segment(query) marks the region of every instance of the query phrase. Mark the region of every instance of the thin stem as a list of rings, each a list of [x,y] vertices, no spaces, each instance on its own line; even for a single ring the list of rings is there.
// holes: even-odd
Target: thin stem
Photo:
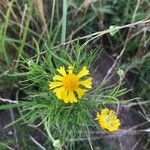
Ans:
[[[45,128],[46,130],[49,138],[53,143],[55,140],[52,136],[48,127],[46,121],[44,122]]]
[[[51,18],[50,31],[50,35],[52,33],[53,25],[54,16],[55,8],[55,0],[53,1],[52,12]]]
[[[67,14],[67,0],[63,0],[63,11],[62,24],[62,29],[61,40],[61,44],[65,43],[66,37],[66,28]]]

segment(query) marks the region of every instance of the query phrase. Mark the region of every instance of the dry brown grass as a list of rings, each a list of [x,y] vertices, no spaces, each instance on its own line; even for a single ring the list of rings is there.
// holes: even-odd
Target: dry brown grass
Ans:
[[[2,7],[6,7],[8,5],[9,1],[7,0],[0,0],[0,4]]]
[[[35,10],[37,18],[40,23],[42,27],[42,31],[45,32],[49,33],[48,32],[45,16],[44,7],[44,5],[43,0],[34,0],[33,3]]]

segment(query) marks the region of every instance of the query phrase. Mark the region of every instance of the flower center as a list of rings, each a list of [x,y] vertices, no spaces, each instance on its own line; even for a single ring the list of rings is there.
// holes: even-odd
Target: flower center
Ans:
[[[105,119],[107,123],[107,124],[111,124],[111,119],[109,115],[108,114],[105,118]]]
[[[79,80],[77,76],[71,73],[72,74],[68,74],[64,77],[63,82],[63,86],[66,88],[64,89],[70,90],[74,90],[78,88],[79,84]]]

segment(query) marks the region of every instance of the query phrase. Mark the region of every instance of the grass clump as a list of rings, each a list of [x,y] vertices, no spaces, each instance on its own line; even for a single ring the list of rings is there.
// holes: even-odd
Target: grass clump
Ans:
[[[85,53],[86,49],[84,45],[80,46],[77,42],[68,50],[64,50],[60,49],[54,50],[50,48],[46,45],[44,45],[45,49],[45,54],[35,55],[34,59],[23,59],[22,63],[21,68],[23,76],[21,83],[21,90],[25,95],[22,102],[20,101],[22,104],[20,111],[22,115],[22,119],[28,124],[32,126],[42,126],[47,133],[49,138],[52,142],[55,147],[59,146],[61,147],[67,144],[74,143],[76,139],[85,138],[88,140],[90,136],[90,128],[99,128],[95,120],[96,116],[96,112],[107,104],[118,103],[117,97],[123,94],[125,90],[121,90],[120,87],[122,83],[121,82],[116,85],[112,88],[103,91],[103,86],[99,84],[94,88],[90,90],[75,103],[65,103],[56,96],[49,88],[49,82],[53,80],[54,75],[58,74],[57,69],[61,66],[67,66],[69,65],[74,66],[75,70],[77,71],[81,70],[82,66],[86,66],[90,69],[98,51],[94,51],[90,53]],[[96,70],[89,75],[93,78]]]

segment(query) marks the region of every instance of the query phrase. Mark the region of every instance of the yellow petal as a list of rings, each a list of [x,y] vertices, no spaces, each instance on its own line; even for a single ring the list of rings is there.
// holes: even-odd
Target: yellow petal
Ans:
[[[52,89],[60,86],[62,86],[62,82],[50,82],[49,86],[51,90]]]
[[[86,66],[84,66],[81,71],[77,74],[78,78],[80,78],[84,76],[89,74],[89,70],[87,70]]]
[[[69,70],[73,70],[74,68],[71,64],[68,68]]]
[[[73,91],[69,91],[68,94],[67,99],[69,100],[67,101],[71,103],[76,102],[76,98]]]
[[[69,74],[72,74],[73,72],[74,67],[73,66],[69,66],[68,69]]]
[[[62,87],[58,88],[55,88],[53,91],[56,95],[58,98],[59,99],[61,99],[61,93],[63,92],[64,88]]]
[[[68,72],[70,74],[74,73],[73,72],[73,70],[69,69]]]
[[[66,74],[65,67],[63,66],[58,69],[57,70],[61,75],[65,76]]]
[[[99,111],[96,116],[95,120],[99,120],[99,118],[100,116]]]
[[[53,80],[55,80],[62,81],[63,79],[63,77],[59,75],[55,75],[53,78]]]
[[[118,129],[118,127],[114,127],[110,126],[112,127],[108,127],[108,130],[111,132],[117,131]]]
[[[79,84],[85,86],[87,88],[92,88],[92,78],[88,78],[88,79],[80,81]]]
[[[84,95],[87,90],[85,89],[83,89],[79,88],[75,90],[77,93],[79,98],[80,98]]]
[[[67,99],[68,91],[67,90],[63,90],[61,93],[61,99],[64,100],[65,103],[68,103],[68,97]]]
[[[109,109],[107,108],[105,108],[101,110],[101,115],[105,116],[108,115],[109,111]]]
[[[103,128],[107,128],[107,123],[105,118],[101,116],[99,120],[100,126]]]
[[[112,124],[116,126],[119,126],[121,124],[119,119],[116,119],[112,121]]]

